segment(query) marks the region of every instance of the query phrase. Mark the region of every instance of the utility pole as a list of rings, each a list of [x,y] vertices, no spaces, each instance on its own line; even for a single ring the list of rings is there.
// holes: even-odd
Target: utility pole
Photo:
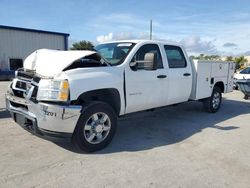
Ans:
[[[150,21],[150,40],[152,40],[152,18]]]

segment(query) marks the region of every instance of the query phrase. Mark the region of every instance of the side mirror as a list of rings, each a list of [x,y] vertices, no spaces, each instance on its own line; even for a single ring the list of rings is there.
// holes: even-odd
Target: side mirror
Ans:
[[[131,69],[135,71],[139,69],[150,70],[155,70],[157,69],[157,65],[156,54],[154,53],[146,53],[144,57],[144,60],[137,61],[133,61],[129,64]]]
[[[146,53],[144,57],[144,63],[143,61],[144,65],[144,69],[147,70],[156,70],[157,68],[157,63],[156,54],[154,53]]]
[[[138,67],[138,62],[134,61],[132,63],[131,61],[129,65],[130,67],[133,71],[137,71]]]

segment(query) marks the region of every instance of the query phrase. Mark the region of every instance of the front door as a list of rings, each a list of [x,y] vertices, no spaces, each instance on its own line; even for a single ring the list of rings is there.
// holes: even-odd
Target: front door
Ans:
[[[152,53],[156,54],[157,58],[156,57],[157,63],[157,70],[145,70],[144,68],[139,66],[136,71],[132,69],[132,68],[128,66],[125,71],[126,98],[126,113],[128,113],[143,110],[152,108],[166,105],[167,101],[167,90],[168,86],[167,75],[167,70],[163,68],[162,56],[158,44],[146,44],[139,48],[139,49],[133,57],[132,61],[140,61],[144,60],[145,53]]]

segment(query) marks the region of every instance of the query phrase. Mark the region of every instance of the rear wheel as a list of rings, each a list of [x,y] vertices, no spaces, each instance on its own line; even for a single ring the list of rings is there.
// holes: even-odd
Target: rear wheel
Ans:
[[[212,93],[211,97],[204,99],[203,103],[204,107],[207,112],[214,113],[218,111],[220,107],[222,99],[221,90],[220,88],[215,86]]]
[[[244,97],[244,98],[246,101],[249,97],[249,95],[245,94]]]
[[[83,109],[82,113],[80,116],[78,121],[74,132],[73,139],[76,145],[82,150],[86,152],[93,152],[101,149],[107,146],[111,141],[115,133],[116,129],[117,122],[117,118],[115,113],[111,106],[106,103],[102,102],[92,102],[84,108]]]

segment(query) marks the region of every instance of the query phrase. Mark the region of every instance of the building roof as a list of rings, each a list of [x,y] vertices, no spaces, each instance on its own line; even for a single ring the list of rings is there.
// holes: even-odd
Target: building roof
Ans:
[[[57,35],[68,36],[71,34],[58,32],[47,31],[34,29],[24,28],[9,26],[0,25],[0,29],[7,29],[21,31],[33,32],[40,33],[50,34]]]

